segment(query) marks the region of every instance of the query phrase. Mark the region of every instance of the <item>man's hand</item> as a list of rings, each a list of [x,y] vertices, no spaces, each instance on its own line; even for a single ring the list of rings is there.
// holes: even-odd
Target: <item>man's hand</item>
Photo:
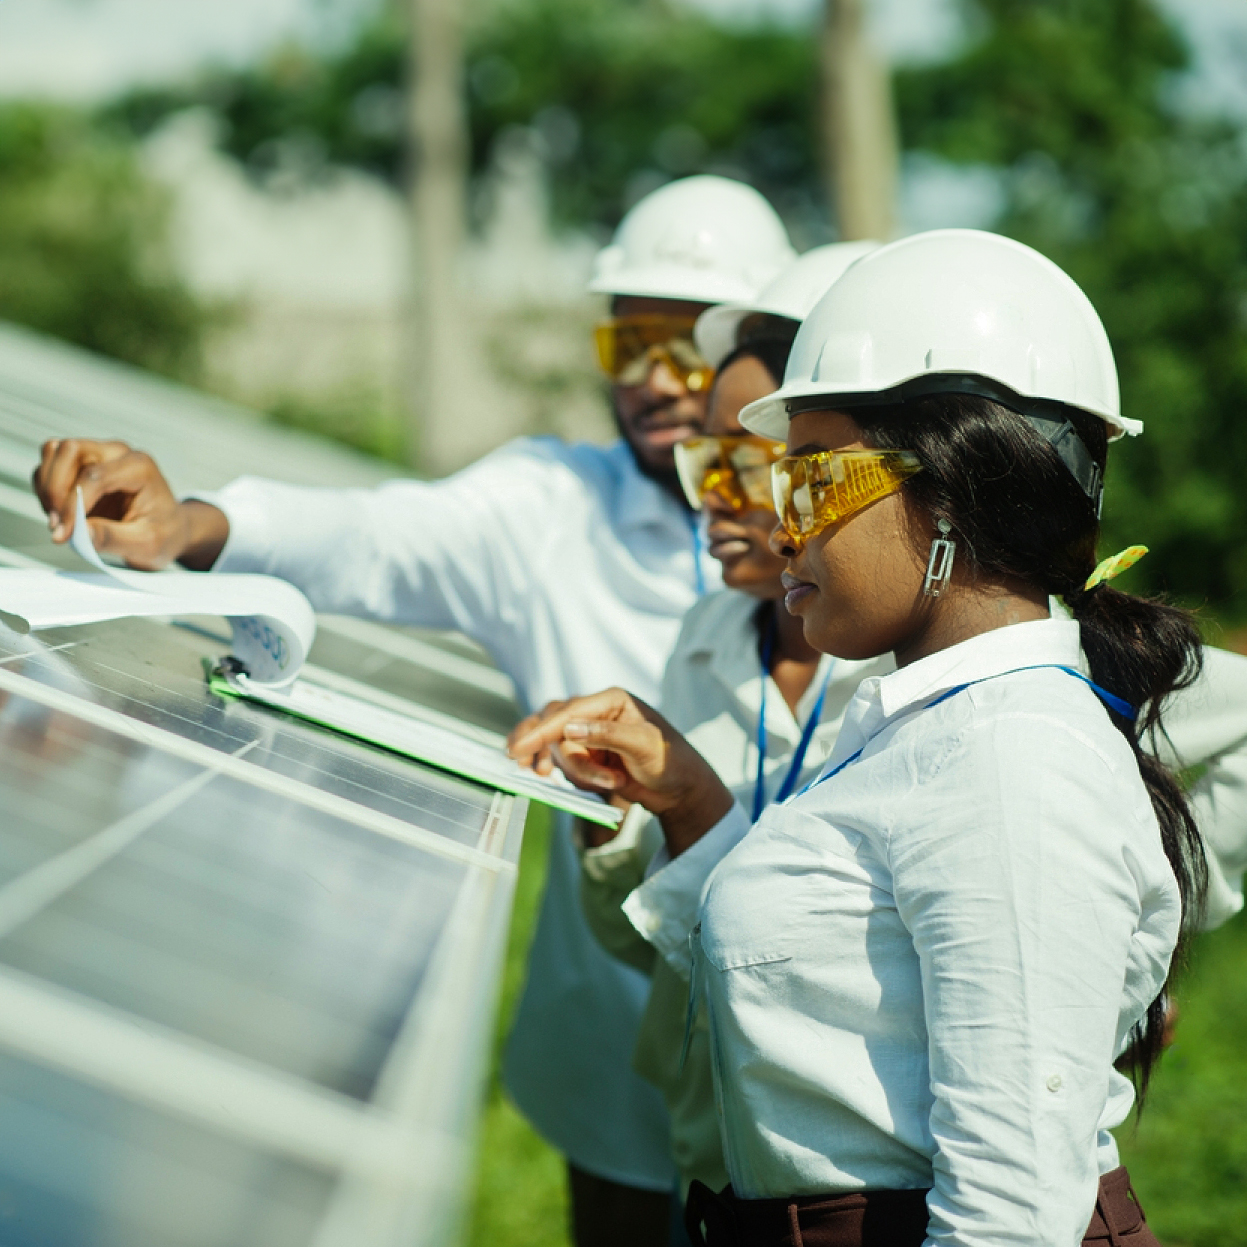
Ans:
[[[629,802],[637,802],[659,817],[672,857],[687,849],[727,813],[734,799],[706,760],[658,713],[623,690],[613,689],[596,695],[554,703],[520,723],[509,736],[508,751],[515,760],[545,775],[556,765],[580,787]]]
[[[157,570],[175,560],[194,570],[208,570],[217,559],[230,533],[226,516],[218,508],[199,502],[179,503],[152,458],[122,442],[79,439],[53,439],[43,445],[40,465],[33,474],[33,488],[48,516],[52,538],[57,544],[67,541],[73,532],[77,489],[81,489],[95,549],[122,558],[129,566],[145,570]]]

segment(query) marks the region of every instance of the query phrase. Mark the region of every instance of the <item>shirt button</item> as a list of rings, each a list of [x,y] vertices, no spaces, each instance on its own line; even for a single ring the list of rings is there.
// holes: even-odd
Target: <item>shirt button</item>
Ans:
[[[1047,1079],[1046,1083],[1047,1089],[1051,1092],[1055,1092],[1059,1091],[1063,1084],[1062,1077],[1058,1074],[1053,1074]]]

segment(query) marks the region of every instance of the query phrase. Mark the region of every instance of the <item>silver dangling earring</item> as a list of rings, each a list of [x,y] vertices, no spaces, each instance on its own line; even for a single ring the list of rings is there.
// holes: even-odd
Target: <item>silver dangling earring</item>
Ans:
[[[937,525],[940,535],[932,540],[929,559],[923,586],[924,595],[936,598],[940,596],[949,583],[956,551],[956,542],[949,537],[951,526],[947,520],[939,519]]]

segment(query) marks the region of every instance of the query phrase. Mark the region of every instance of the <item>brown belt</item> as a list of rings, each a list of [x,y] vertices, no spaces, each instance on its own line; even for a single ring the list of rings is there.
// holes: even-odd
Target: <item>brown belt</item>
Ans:
[[[927,1219],[926,1190],[877,1190],[844,1195],[745,1200],[737,1198],[729,1187],[717,1195],[700,1182],[693,1181],[684,1218],[691,1240],[698,1247],[920,1247],[926,1237]],[[1084,1244],[1107,1243],[1114,1247],[1160,1247],[1150,1230],[1123,1166],[1101,1177],[1094,1214],[1083,1240]]]

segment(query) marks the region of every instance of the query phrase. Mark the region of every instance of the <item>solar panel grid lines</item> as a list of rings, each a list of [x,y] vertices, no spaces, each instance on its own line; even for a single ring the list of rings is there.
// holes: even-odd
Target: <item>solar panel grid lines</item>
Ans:
[[[38,500],[29,489],[22,489],[0,481],[0,508],[36,521],[42,523],[46,522],[43,510]]]
[[[237,759],[194,741],[187,740],[161,728],[151,726],[122,713],[69,694],[0,668],[0,689],[72,715],[150,747],[207,767],[219,766],[220,772],[383,835],[455,860],[496,870],[515,869],[507,862],[426,830],[259,767],[241,758]]]
[[[499,957],[505,929],[506,907],[498,908],[495,883],[505,892],[508,907],[514,872],[495,872],[473,869],[469,876],[493,882],[484,889],[485,899],[465,908],[464,898],[473,890],[467,884],[458,894],[454,912],[469,916],[445,922],[434,956],[453,969],[441,976],[442,987],[428,980],[415,997],[417,1005],[426,1004],[425,1018],[442,1012],[450,1020],[431,1034],[435,1041],[429,1048],[433,1080],[438,1086],[458,1085],[458,1095],[471,1105],[473,1032],[488,1036],[494,978],[488,974],[482,979],[478,940],[466,937],[474,924],[493,929]],[[340,1202],[344,1190],[365,1191],[367,1196],[360,1208],[363,1223],[377,1227],[377,1237],[353,1241],[384,1243],[411,1240],[388,1237],[384,1228],[398,1224],[386,1209],[403,1211],[403,1224],[418,1210],[417,1223],[450,1225],[457,1215],[468,1165],[466,1136],[471,1132],[456,1117],[456,1131],[423,1133],[419,1161],[407,1156],[408,1186],[396,1186],[383,1167],[361,1163],[351,1179],[330,1182]],[[512,867],[526,804],[495,793],[477,847],[504,854]],[[24,1051],[0,1025],[0,1050]],[[447,1069],[447,1038],[452,1029],[458,1038],[448,1046],[455,1058]],[[436,996],[444,1001],[435,1010],[426,1007]],[[481,923],[481,914],[492,909],[493,921]],[[439,1235],[425,1241],[442,1243],[450,1240]],[[217,754],[218,769],[223,769],[225,755]],[[465,993],[464,981],[473,981],[474,989]],[[430,1200],[434,1201],[435,1215],[430,1216]],[[21,973],[9,967],[0,973]],[[165,1111],[170,1107],[157,1097]],[[262,1145],[274,1146],[270,1138]]]
[[[514,705],[514,689],[509,679],[495,669],[447,646],[435,644],[367,620],[321,615],[319,622],[318,648],[324,649],[324,637],[337,635],[378,655],[373,667],[379,674],[390,658],[434,674],[438,681],[457,683],[489,699],[480,706],[491,723],[508,727],[519,717]],[[383,689],[314,662],[307,662],[302,671],[312,681],[441,726],[453,728],[491,746],[502,747],[504,733],[387,692]],[[23,544],[40,543],[46,557],[38,558],[0,546],[0,566],[31,568],[54,566],[73,569],[80,565],[75,556],[64,548],[49,545],[42,510],[30,490],[0,484],[0,510],[32,524]]]
[[[356,485],[375,484],[398,475],[395,466],[274,424],[255,412],[113,361],[7,325],[0,325],[0,427],[35,447],[50,437],[78,436],[121,439],[152,453],[169,470],[176,487],[216,488],[256,464],[280,464],[281,476],[296,483]]]
[[[0,961],[38,973],[48,980],[119,1002],[152,1019],[162,1019],[366,1097],[395,1013],[422,972],[425,946],[452,902],[464,869],[354,826],[313,816],[255,794],[233,780],[219,779],[224,787],[207,809],[192,803],[118,859],[99,860],[68,897],[0,943]],[[162,756],[141,754],[125,763],[140,772],[140,790],[165,782]]]
[[[140,835],[193,796],[216,776],[218,769],[205,769],[162,796],[104,828],[93,837],[44,862],[0,888],[0,940],[131,844]],[[255,744],[251,743],[242,747],[234,756],[244,756]]]
[[[5,566],[17,568],[38,568],[48,566],[41,561],[0,546],[0,566]]]
[[[43,647],[42,652],[46,654],[52,654],[66,651],[75,647],[79,643],[75,641],[68,641],[56,645]],[[0,656],[0,666],[10,663],[29,660],[30,655],[20,652]],[[0,550],[0,554],[5,553]]]
[[[0,434],[0,473],[19,484],[29,482],[34,470],[39,463],[40,457],[37,449],[25,444],[16,442]]]
[[[494,797],[477,845],[480,850],[495,856],[502,856],[508,829],[506,814],[509,808],[507,796],[501,792],[495,792]]]
[[[472,683],[503,698],[514,699],[514,686],[506,674],[418,638],[397,633],[367,620],[344,616],[320,616],[319,625],[323,630],[337,633],[375,649],[425,665],[436,664],[438,669],[467,683]]]

